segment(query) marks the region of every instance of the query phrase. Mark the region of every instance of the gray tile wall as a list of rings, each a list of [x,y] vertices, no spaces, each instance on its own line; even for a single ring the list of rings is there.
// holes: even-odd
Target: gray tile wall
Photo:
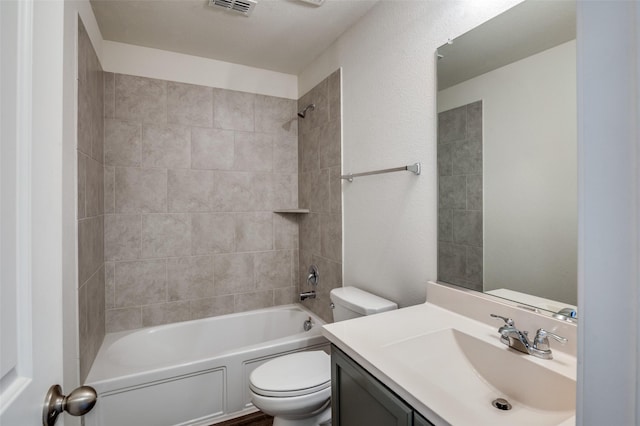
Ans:
[[[482,100],[438,114],[438,172],[439,178],[438,207],[438,280],[464,286],[476,290],[482,291],[483,281],[483,253],[482,184]]]
[[[78,126],[77,130],[78,192],[78,309],[80,380],[84,382],[105,334],[105,276],[103,242],[104,205],[103,128],[103,71],[83,24],[79,19],[78,50]]]
[[[274,214],[273,209],[298,208],[298,126],[295,101],[285,99],[127,75],[105,73],[104,218],[104,241],[106,300],[106,330],[111,332],[230,313],[294,302],[297,291],[294,278],[298,276],[298,223],[296,218]]]
[[[310,209],[309,215],[300,215],[299,272],[298,286],[300,292],[312,290],[306,281],[309,265],[314,264],[318,266],[320,278],[316,299],[308,299],[302,303],[328,322],[332,321],[329,296],[330,289],[342,286],[342,228],[341,165],[341,72],[337,70],[298,100],[299,111],[312,103],[316,106],[314,111],[309,110],[304,119],[299,119],[299,161],[299,195],[300,207]]]

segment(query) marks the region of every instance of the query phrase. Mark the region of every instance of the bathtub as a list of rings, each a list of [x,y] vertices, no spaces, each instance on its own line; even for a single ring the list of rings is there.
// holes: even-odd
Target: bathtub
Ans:
[[[255,411],[250,399],[248,380],[251,372],[257,367],[272,358],[293,352],[322,349],[328,351],[328,343],[320,332],[323,320],[299,305],[286,305],[272,308],[116,333],[107,334],[85,382],[97,390],[99,397],[95,408],[85,416],[85,426],[116,426],[207,425]],[[308,332],[304,331],[303,324],[310,316],[314,325]]]

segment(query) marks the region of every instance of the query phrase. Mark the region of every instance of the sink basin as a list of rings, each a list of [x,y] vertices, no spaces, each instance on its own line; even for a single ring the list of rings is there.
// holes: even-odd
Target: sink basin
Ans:
[[[453,424],[532,425],[559,425],[575,416],[575,401],[576,385],[575,381],[533,362],[528,354],[521,354],[501,345],[497,346],[455,329],[446,329],[391,343],[383,347],[385,357],[391,358],[398,367],[413,377],[415,388],[408,391],[421,395],[433,403],[429,408]],[[495,408],[491,403],[497,398],[505,398],[513,407],[506,412]]]

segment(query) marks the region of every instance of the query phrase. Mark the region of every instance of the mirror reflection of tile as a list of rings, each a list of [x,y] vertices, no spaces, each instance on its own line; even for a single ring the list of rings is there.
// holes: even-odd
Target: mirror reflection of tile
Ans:
[[[483,241],[482,192],[482,100],[438,113],[438,280],[459,285],[479,291],[483,289]]]

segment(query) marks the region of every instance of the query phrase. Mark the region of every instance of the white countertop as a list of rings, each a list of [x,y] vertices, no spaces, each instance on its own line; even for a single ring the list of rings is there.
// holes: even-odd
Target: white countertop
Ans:
[[[408,363],[398,361],[403,355],[383,349],[394,343],[442,330],[453,328],[495,346],[500,350],[514,352],[499,341],[498,324],[494,327],[429,303],[424,304],[351,320],[325,325],[323,329],[323,335],[397,394],[415,409],[436,425],[476,425],[487,424],[482,421],[483,409],[475,410],[463,410],[456,402],[456,398],[429,383],[428,379],[416,373],[416,368],[409,363],[415,363],[416,354],[407,355]],[[543,360],[526,354],[514,353],[513,356],[526,356],[528,361],[538,364],[572,380],[576,381],[576,358],[559,351],[554,353],[554,360]],[[492,407],[486,412],[490,417],[492,426],[500,424],[512,425],[514,418],[500,412],[496,421],[496,410]],[[518,420],[518,424],[540,424],[533,415],[530,422]],[[575,416],[563,422],[562,426],[575,424]],[[527,386],[526,377],[514,377],[513,380],[522,380],[522,386]]]

